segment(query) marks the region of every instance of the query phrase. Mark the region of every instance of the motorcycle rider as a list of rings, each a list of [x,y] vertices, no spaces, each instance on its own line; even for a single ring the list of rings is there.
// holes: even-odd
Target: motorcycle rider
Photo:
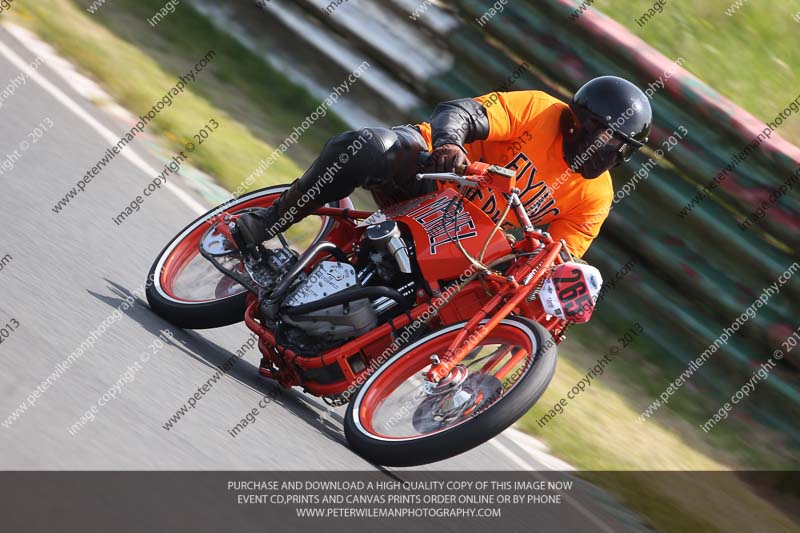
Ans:
[[[651,128],[652,112],[648,98],[638,87],[622,78],[605,76],[590,80],[576,92],[568,104],[540,91],[493,92],[480,97],[459,99],[438,104],[429,122],[390,128],[370,128],[342,133],[330,139],[310,168],[283,193],[273,206],[241,215],[232,233],[240,249],[257,255],[259,244],[274,237],[327,203],[346,197],[358,186],[369,189],[380,206],[419,196],[436,189],[437,184],[414,179],[421,169],[419,154],[424,151],[432,152],[425,169],[437,172],[452,172],[457,166],[478,160],[517,170],[520,198],[535,226],[549,224],[548,231],[555,240],[564,239],[573,256],[581,257],[597,235],[610,210],[614,192],[609,170],[625,162],[646,143]],[[505,205],[491,191],[475,190],[468,197],[496,220]],[[330,180],[330,168],[339,169]]]

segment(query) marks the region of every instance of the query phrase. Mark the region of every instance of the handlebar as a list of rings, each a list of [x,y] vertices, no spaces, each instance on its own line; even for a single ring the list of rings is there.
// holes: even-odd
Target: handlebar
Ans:
[[[474,187],[478,187],[481,183],[474,179],[455,173],[426,173],[422,174],[416,174],[416,180],[427,180],[449,182],[456,182],[461,186]]]
[[[535,229],[518,195],[519,191],[516,187],[516,172],[507,168],[476,161],[468,165],[462,165],[456,168],[456,172],[440,173],[419,173],[415,176],[417,180],[445,181],[458,183],[459,185],[473,188],[486,187],[498,192],[507,194],[509,204],[507,208],[495,229],[499,228],[509,209],[513,209],[520,224],[526,234],[533,234]],[[419,166],[424,166],[430,158],[430,154],[426,152],[421,152],[418,158]]]
[[[461,186],[477,188],[483,186],[489,187],[502,192],[511,193],[516,185],[516,171],[506,168],[477,161],[467,165],[462,165],[456,168],[456,172],[438,173],[417,173],[416,180],[426,180],[454,182]],[[430,155],[428,152],[422,152],[419,159],[424,165]]]

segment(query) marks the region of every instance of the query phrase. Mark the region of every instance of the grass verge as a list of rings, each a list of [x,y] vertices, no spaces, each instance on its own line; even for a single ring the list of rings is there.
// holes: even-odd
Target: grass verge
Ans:
[[[641,409],[650,400],[638,386],[630,384],[623,369],[631,364],[623,359],[636,357],[637,344],[615,357],[600,376],[592,380],[592,385],[570,400],[567,395],[603,354],[598,352],[598,346],[612,346],[615,342],[613,338],[603,339],[593,329],[593,341],[583,344],[576,334],[560,349],[559,367],[546,393],[519,423],[522,429],[546,442],[555,455],[586,471],[582,476],[620,496],[625,504],[649,518],[658,531],[758,531],[769,523],[771,531],[791,531],[794,525],[781,511],[757,495],[752,487],[734,475],[707,476],[696,472],[729,470],[736,467],[736,459],[725,451],[712,446],[698,435],[694,426],[666,408],[651,421],[636,423]],[[562,412],[542,425],[537,422],[562,398],[567,400]],[[611,470],[640,471],[638,475],[609,475],[590,472]],[[663,471],[687,471],[673,474],[658,474]]]
[[[608,0],[597,0],[593,6],[626,27],[668,57],[685,57],[685,68],[709,85],[765,122],[770,121],[797,97],[800,84],[800,51],[796,39],[800,25],[792,16],[800,17],[800,5],[792,6],[790,2],[776,2],[766,6],[758,2],[742,2],[739,8],[735,9],[736,0],[668,0],[660,14],[652,10],[648,19],[641,19],[656,3],[652,0],[630,0],[623,2]],[[800,146],[800,120],[794,119],[782,126],[780,134],[795,144]]]
[[[186,4],[181,4],[179,13],[165,19],[156,29],[147,25],[145,13],[151,15],[164,4],[159,0],[115,0],[113,7],[91,15],[82,8],[88,1],[72,2],[65,0],[17,0],[12,18],[35,32],[102,85],[116,101],[136,114],[146,114],[177,81],[178,76],[187,72],[211,49],[216,53],[211,63],[183,93],[148,126],[148,131],[177,153],[212,117],[220,123],[219,131],[192,154],[192,164],[213,176],[226,188],[233,191],[269,155],[286,135],[320,104],[303,89],[295,85],[245,49],[229,36],[214,29],[205,18]],[[345,124],[330,112],[300,137],[298,144],[277,160],[248,190],[271,184],[293,181],[303,171],[294,158],[306,164],[328,136],[345,128]]]

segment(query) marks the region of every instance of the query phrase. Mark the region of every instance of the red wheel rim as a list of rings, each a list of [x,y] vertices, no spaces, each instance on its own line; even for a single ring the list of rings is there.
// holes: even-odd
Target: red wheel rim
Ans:
[[[199,221],[185,231],[164,253],[160,262],[160,272],[157,277],[156,286],[164,296],[181,303],[204,303],[232,297],[245,292],[244,287],[236,286],[240,289],[220,297],[189,298],[175,286],[190,265],[194,266],[195,262],[206,265],[212,275],[217,275],[217,281],[224,280],[224,275],[218,271],[200,255],[198,247],[201,239],[209,228],[207,221],[213,217],[209,216]],[[260,195],[226,207],[225,212],[234,213],[256,207],[268,207],[280,196],[281,191],[273,193]],[[322,235],[329,221],[329,217],[315,217],[319,222],[319,226],[315,235],[311,238],[311,242],[315,241]]]
[[[460,328],[438,336],[413,348],[381,371],[368,383],[358,404],[356,415],[360,426],[372,437],[384,440],[408,440],[425,437],[451,429],[467,421],[474,412],[466,410],[465,417],[452,424],[431,433],[412,436],[400,436],[387,434],[386,425],[381,430],[376,423],[381,417],[377,415],[393,392],[410,381],[420,380],[422,371],[430,365],[430,354],[443,354],[460,330]],[[477,354],[472,360],[480,362],[483,358],[488,357],[483,363],[474,365],[479,374],[505,369],[503,361],[509,361],[513,358],[521,361],[523,372],[517,374],[507,387],[503,381],[503,392],[490,404],[480,406],[482,411],[507,394],[515,386],[519,379],[531,366],[531,354],[535,352],[534,341],[524,329],[502,322],[482,342],[479,348],[489,345],[500,345],[488,356],[482,355],[481,351],[473,350],[470,355]],[[503,350],[503,346],[512,346],[512,350]],[[463,362],[470,362],[469,355]]]

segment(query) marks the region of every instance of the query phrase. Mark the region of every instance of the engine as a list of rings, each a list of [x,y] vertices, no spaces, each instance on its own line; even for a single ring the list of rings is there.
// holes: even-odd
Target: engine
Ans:
[[[326,297],[342,293],[350,288],[360,286],[354,267],[350,264],[332,261],[321,261],[310,274],[287,298],[284,305],[288,310],[281,315],[284,323],[302,329],[306,335],[326,340],[339,340],[360,335],[377,326],[377,315],[369,299],[364,298],[333,306],[307,312],[292,313],[303,305],[319,301]]]
[[[390,317],[406,311],[412,303],[419,270],[414,269],[413,248],[408,246],[397,224],[393,221],[385,221],[367,227],[357,247],[357,268],[347,262],[326,260],[319,262],[308,275],[300,275],[281,305],[280,319],[285,327],[280,328],[285,343],[305,351],[318,351],[330,348],[366,333]]]

